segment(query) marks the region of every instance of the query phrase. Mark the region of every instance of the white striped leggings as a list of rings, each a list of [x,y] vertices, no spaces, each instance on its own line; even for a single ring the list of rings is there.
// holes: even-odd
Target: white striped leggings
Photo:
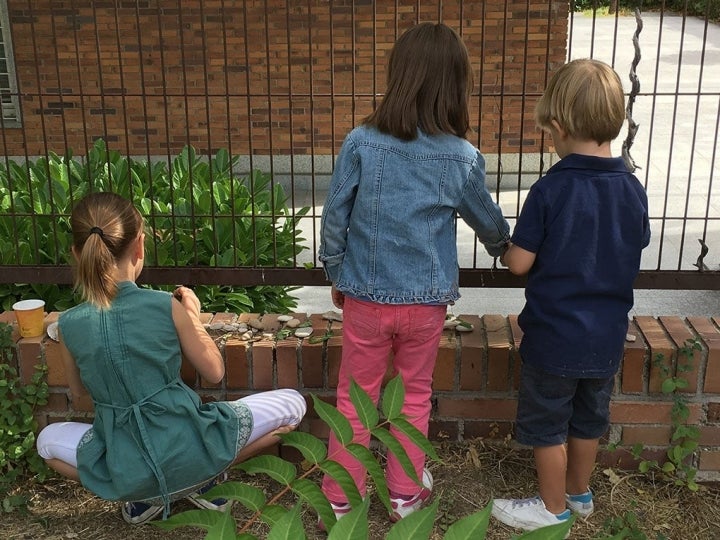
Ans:
[[[306,402],[300,393],[292,389],[279,389],[251,395],[240,399],[250,409],[253,419],[253,428],[246,445],[248,445],[282,426],[288,425],[297,426],[302,419],[306,411]],[[92,424],[76,422],[61,422],[51,424],[44,428],[39,435],[37,441],[38,454],[44,459],[57,459],[77,468],[76,450],[83,435],[91,428]]]

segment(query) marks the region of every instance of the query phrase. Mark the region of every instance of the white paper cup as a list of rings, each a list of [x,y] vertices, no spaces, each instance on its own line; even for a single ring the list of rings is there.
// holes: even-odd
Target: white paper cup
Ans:
[[[29,299],[16,302],[12,307],[15,314],[18,325],[20,335],[25,338],[30,337],[37,337],[42,335],[44,331],[44,309],[45,301],[37,299]]]

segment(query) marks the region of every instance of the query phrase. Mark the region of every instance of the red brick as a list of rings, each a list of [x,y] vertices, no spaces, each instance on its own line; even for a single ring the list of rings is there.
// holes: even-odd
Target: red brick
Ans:
[[[720,446],[720,426],[699,426],[700,433],[699,444],[702,446]]]
[[[510,332],[505,318],[499,315],[484,315],[483,320],[487,334],[488,346],[488,377],[487,390],[492,391],[506,391],[510,389],[511,369],[512,362],[511,355]]]
[[[650,348],[650,376],[648,386],[648,392],[655,393],[660,393],[663,381],[669,376],[673,374],[672,367],[672,362],[675,351],[674,343],[667,337],[663,328],[657,320],[649,316],[639,316],[634,319],[638,326]]]
[[[668,401],[661,401],[654,400],[641,402],[635,401],[612,401],[610,405],[610,417],[611,423],[616,423],[627,424],[631,423],[640,424],[669,424],[672,406],[672,402]],[[689,413],[688,424],[697,424],[701,417],[701,405],[696,403],[688,404]]]
[[[699,463],[699,469],[706,471],[720,471],[720,450],[706,450],[702,449],[704,450],[700,450]]]
[[[276,345],[277,377],[277,386],[281,388],[299,388],[299,377],[298,362],[299,342],[295,337],[290,339],[278,341]]]
[[[486,399],[457,399],[443,396],[437,398],[438,404],[438,410],[437,414],[442,417],[473,418],[471,419],[479,418],[489,420],[515,420],[517,407],[517,402],[513,399],[494,399],[490,398]]]
[[[453,331],[444,331],[441,337],[434,369],[433,374],[433,382],[432,386],[434,391],[449,391],[454,389],[455,385],[456,358],[457,354],[457,342]]]
[[[20,379],[23,384],[29,384],[35,371],[35,366],[42,363],[41,352],[41,337],[35,337],[31,338],[23,338],[19,340],[17,344],[18,348],[19,365]]]
[[[337,388],[339,371],[342,358],[342,334],[330,338],[325,343],[325,353],[327,361],[327,366],[328,388]],[[333,330],[336,335],[337,331]]]
[[[43,352],[45,362],[48,368],[47,377],[47,382],[49,386],[62,386],[67,387],[68,383],[65,370],[65,366],[61,354],[61,348],[60,344],[51,340],[46,340],[43,344]]]
[[[428,437],[430,440],[441,441],[446,440],[451,441],[455,441],[459,440],[460,434],[459,428],[457,420],[436,420],[431,417],[429,424]]]
[[[211,321],[211,324],[231,324],[237,321],[238,317],[236,314],[227,312],[219,312],[215,313]]]
[[[491,439],[498,439],[502,440],[513,434],[513,422],[503,422],[479,420],[464,420],[463,438],[467,440],[476,438]]]
[[[646,446],[653,446],[668,445],[670,441],[671,431],[670,426],[647,426],[643,425],[639,426],[623,426],[622,433],[622,444],[631,446],[637,443],[640,443]]]
[[[46,404],[42,406],[40,406],[38,410],[44,412],[67,412],[69,404],[68,395],[67,390],[62,392],[50,392],[48,395],[48,400]]]
[[[519,349],[520,344],[522,339],[523,333],[517,321],[518,317],[517,315],[508,315],[508,322],[510,326],[511,332],[511,337],[513,341],[513,346],[515,350]]]
[[[683,320],[678,317],[667,317],[661,316],[659,319],[667,331],[670,337],[673,341],[677,350],[676,365],[675,376],[687,380],[688,386],[681,392],[695,393],[697,389],[700,367],[703,362],[703,352],[695,350],[691,350],[693,355],[690,359],[687,355],[682,354],[680,350],[686,347],[686,342],[695,338],[695,334],[692,333]]]
[[[707,404],[707,421],[711,423],[720,423],[720,403],[716,402],[711,402]]]
[[[324,387],[323,376],[323,344],[312,344],[303,339],[301,351],[302,373],[302,387],[307,388],[320,388]]]
[[[644,389],[644,375],[646,358],[646,347],[642,337],[641,333],[634,322],[630,321],[627,333],[636,337],[636,341],[632,342],[626,342],[621,370],[621,389],[623,393],[641,393]]]
[[[71,402],[72,410],[79,412],[88,412],[90,413],[94,411],[94,404],[91,397],[86,394],[81,396],[72,396]]]
[[[473,332],[457,333],[456,336],[460,343],[460,366],[459,389],[465,391],[481,390],[483,387],[483,367],[486,349],[485,342],[483,335],[483,324],[480,317],[468,315],[460,315],[461,319],[474,326]]]
[[[253,389],[258,390],[269,390],[273,388],[273,359],[274,343],[271,341],[261,340],[252,343],[251,351],[252,357]]]
[[[227,339],[224,349],[226,369],[227,389],[244,389],[249,388],[249,374],[248,347],[247,343],[241,340],[235,338]]]
[[[624,470],[637,471],[640,461],[645,460],[654,460],[663,463],[667,460],[666,449],[655,449],[643,448],[640,458],[635,458],[628,449],[620,448],[611,451],[603,448],[599,450],[596,460],[599,466],[616,468]]]
[[[707,359],[705,373],[705,378],[703,388],[703,393],[720,393],[720,332],[710,319],[699,317],[691,317],[688,320],[700,337],[707,351]]]

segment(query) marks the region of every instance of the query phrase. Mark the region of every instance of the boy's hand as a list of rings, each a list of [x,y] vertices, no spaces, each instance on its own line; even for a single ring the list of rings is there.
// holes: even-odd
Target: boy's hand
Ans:
[[[345,294],[337,290],[334,283],[331,288],[331,295],[332,301],[335,307],[339,309],[343,309]]]

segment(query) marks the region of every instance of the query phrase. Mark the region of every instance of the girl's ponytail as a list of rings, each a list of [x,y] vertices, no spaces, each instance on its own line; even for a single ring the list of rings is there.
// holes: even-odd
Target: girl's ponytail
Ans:
[[[80,201],[73,211],[71,218],[71,225],[73,237],[73,249],[76,261],[75,276],[75,286],[80,289],[83,299],[99,308],[107,308],[116,295],[117,285],[114,271],[118,260],[125,255],[133,242],[142,231],[142,217],[129,201],[114,193],[100,192],[89,195]]]

